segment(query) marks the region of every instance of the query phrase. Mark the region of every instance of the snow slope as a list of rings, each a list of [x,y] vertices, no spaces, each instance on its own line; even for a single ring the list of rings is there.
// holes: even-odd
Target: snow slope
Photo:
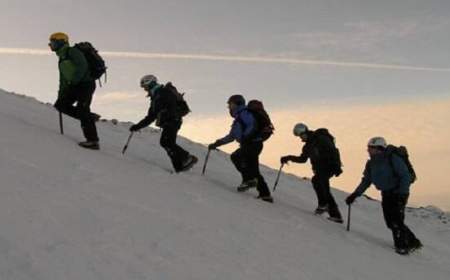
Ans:
[[[168,174],[171,168],[167,157],[159,145],[159,130],[147,129],[133,138],[126,154],[122,155],[121,150],[128,136],[128,124],[101,121],[98,126],[101,143],[101,151],[89,151],[78,147],[75,143],[83,138],[77,121],[64,117],[66,136],[59,135],[57,112],[50,106],[40,103],[33,99],[0,91],[0,280],[75,280],[214,279],[218,280],[307,279],[450,279],[450,228],[447,215],[432,207],[408,210],[407,222],[425,245],[424,249],[408,257],[400,256],[393,252],[390,232],[385,228],[379,203],[362,198],[352,207],[352,225],[350,233],[345,231],[345,227],[312,214],[316,201],[310,182],[290,175],[282,175],[273,205],[254,199],[256,192],[237,193],[234,188],[240,181],[226,154],[217,151],[211,154],[206,176],[202,177],[200,173],[206,150],[204,146],[180,138],[181,145],[198,156],[202,162],[186,174]],[[343,213],[346,217],[345,192],[334,191]],[[274,182],[276,171],[263,167],[263,172],[270,186]]]

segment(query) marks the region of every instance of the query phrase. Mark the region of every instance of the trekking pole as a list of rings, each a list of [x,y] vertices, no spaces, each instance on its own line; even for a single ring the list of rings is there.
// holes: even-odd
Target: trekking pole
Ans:
[[[122,154],[124,154],[127,149],[129,144],[134,132],[131,132],[126,143],[124,147],[123,146]]]
[[[282,163],[279,169],[276,180],[274,184],[273,191],[275,191],[278,184],[282,169],[284,165],[284,163]]]
[[[204,175],[206,168],[210,153],[211,150],[209,148],[208,151],[206,155],[202,171],[202,176]]]
[[[63,122],[62,114],[63,113],[59,112],[59,116],[60,132],[63,136],[64,135]]]
[[[347,226],[346,230],[349,231],[350,231],[350,227],[351,213],[351,204],[349,204],[348,207],[348,215],[347,222]]]

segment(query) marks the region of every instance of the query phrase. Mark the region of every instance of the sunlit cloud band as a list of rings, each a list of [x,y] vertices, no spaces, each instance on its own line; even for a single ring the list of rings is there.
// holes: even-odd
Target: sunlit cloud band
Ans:
[[[222,61],[244,62],[253,63],[265,63],[288,64],[314,65],[317,66],[334,66],[341,67],[364,68],[398,70],[419,71],[446,72],[450,72],[450,68],[441,68],[414,66],[391,64],[368,63],[335,61],[323,60],[308,60],[291,58],[273,57],[247,56],[207,55],[209,54],[189,54],[167,53],[155,53],[133,52],[125,52],[103,51],[100,55],[107,57],[129,58],[152,59],[174,59],[197,60]],[[13,48],[0,48],[0,54],[38,55],[51,55],[51,52],[47,50],[37,49]]]

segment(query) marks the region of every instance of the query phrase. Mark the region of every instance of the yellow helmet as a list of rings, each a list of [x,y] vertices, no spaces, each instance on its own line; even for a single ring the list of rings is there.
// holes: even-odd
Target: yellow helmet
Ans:
[[[55,40],[61,40],[67,43],[69,42],[69,38],[68,35],[62,32],[57,32],[52,34],[51,34],[49,38],[50,41]]]

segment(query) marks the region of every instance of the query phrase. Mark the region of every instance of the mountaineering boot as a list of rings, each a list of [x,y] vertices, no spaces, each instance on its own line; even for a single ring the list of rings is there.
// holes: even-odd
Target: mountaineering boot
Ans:
[[[98,122],[99,121],[101,117],[100,115],[93,112],[90,113],[92,120],[93,118],[94,122]]]
[[[322,206],[320,205],[315,209],[314,214],[316,215],[320,215],[326,212],[328,212],[329,207],[327,206],[329,205],[324,205]]]
[[[343,219],[340,217],[331,216],[327,218],[329,220],[337,223],[341,223],[341,224],[343,223]]]
[[[84,148],[95,150],[99,150],[100,148],[98,141],[83,141],[85,142],[81,142],[77,143],[80,144],[78,145]]]
[[[187,171],[192,168],[194,164],[198,162],[198,158],[192,155],[189,155],[185,161],[183,163],[181,169],[177,171],[177,173]]]
[[[423,246],[423,245],[420,240],[419,241],[416,237],[416,239],[414,239],[408,247],[409,251],[409,252],[413,252],[417,250],[420,250]]]
[[[406,248],[395,248],[395,252],[401,255],[407,255],[409,254],[409,250]]]
[[[258,180],[259,179],[256,178],[252,179],[242,182],[240,186],[237,187],[237,191],[240,192],[244,192],[250,189],[251,188],[256,188],[258,184]]]
[[[267,202],[272,203],[274,202],[273,197],[271,195],[265,196],[258,195],[257,199],[260,199]]]
[[[329,215],[328,220],[338,223],[343,223],[343,220],[339,210],[338,210],[337,206],[328,206],[328,211]]]

